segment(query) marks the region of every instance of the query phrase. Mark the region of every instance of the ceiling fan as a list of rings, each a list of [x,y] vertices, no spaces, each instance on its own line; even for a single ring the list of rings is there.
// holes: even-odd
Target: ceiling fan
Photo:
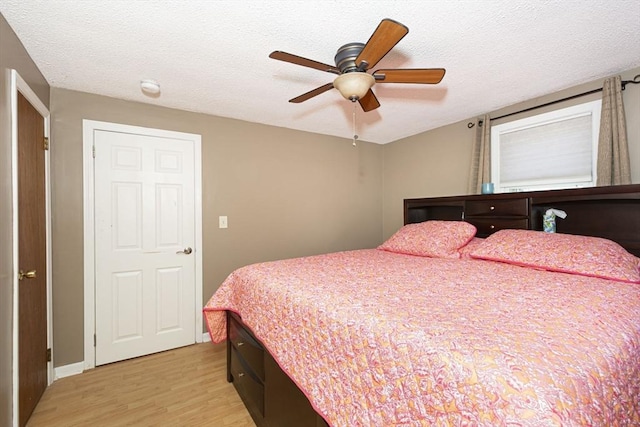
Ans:
[[[375,66],[409,31],[407,27],[391,19],[383,19],[369,39],[366,44],[355,42],[346,44],[339,48],[335,56],[335,66],[326,64],[281,51],[273,51],[268,57],[275,59],[339,75],[332,83],[328,83],[292,99],[288,102],[300,103],[334,88],[338,89],[343,97],[353,102],[358,101],[365,112],[377,109],[381,105],[371,89],[375,83],[399,83],[436,84],[440,82],[446,73],[444,68],[422,69],[378,69],[369,75],[368,70]]]

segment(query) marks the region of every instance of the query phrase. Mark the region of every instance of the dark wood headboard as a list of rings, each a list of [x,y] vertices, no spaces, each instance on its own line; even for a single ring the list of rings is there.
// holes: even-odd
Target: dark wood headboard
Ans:
[[[577,189],[497,194],[408,199],[404,199],[404,223],[408,224],[430,220],[464,220],[475,225],[478,230],[477,237],[485,237],[500,229],[511,228],[542,230],[543,214],[550,208],[560,209],[567,213],[567,219],[556,218],[557,232],[607,238],[620,244],[631,253],[640,257],[640,185],[596,187]]]

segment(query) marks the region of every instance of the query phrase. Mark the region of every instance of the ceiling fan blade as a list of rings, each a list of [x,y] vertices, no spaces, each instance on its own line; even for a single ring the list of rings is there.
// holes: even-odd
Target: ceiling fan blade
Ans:
[[[381,106],[377,98],[370,88],[366,95],[358,100],[358,101],[365,112],[371,111]]]
[[[441,68],[436,68],[434,69],[383,69],[377,70],[372,74],[376,80],[376,83],[406,83],[429,84],[436,84],[440,82],[444,76],[446,70]]]
[[[367,42],[355,61],[356,66],[364,71],[376,65],[409,31],[406,26],[390,19],[383,19],[370,38]]]
[[[316,69],[322,71],[328,72],[336,74],[340,74],[340,71],[337,67],[319,62],[284,52],[280,51],[273,51],[269,56],[270,58],[303,66]]]
[[[294,103],[300,103],[325,92],[333,88],[333,83],[329,83],[324,85],[310,91],[304,94],[289,100],[289,102]]]

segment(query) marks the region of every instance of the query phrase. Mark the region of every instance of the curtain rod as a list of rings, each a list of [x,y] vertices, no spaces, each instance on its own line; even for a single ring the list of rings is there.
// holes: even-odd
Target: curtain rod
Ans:
[[[602,87],[597,89],[574,95],[557,100],[518,111],[502,115],[491,119],[492,120],[496,120],[541,108],[570,100],[603,91]],[[622,90],[625,90],[627,84],[640,84],[640,73],[631,80],[627,80],[621,81],[621,86]],[[471,122],[468,123],[468,128],[472,128],[475,124]],[[482,126],[484,120],[478,120],[479,126]]]

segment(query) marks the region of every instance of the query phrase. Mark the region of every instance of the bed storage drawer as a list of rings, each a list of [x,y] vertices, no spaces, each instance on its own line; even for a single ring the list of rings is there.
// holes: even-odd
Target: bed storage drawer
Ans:
[[[257,427],[329,427],[321,416],[316,413],[306,396],[299,390],[295,384],[281,369],[269,353],[255,337],[237,314],[227,311],[227,380],[233,384],[245,405]]]
[[[231,353],[230,370],[234,385],[251,414],[257,413],[264,417],[264,386],[260,379],[256,377],[254,372],[247,366],[245,361],[241,358],[235,348],[231,348]]]
[[[243,360],[257,377],[263,382],[265,377],[264,362],[264,350],[258,341],[244,328],[236,320],[233,316],[229,316],[229,336],[232,346],[238,353]]]
[[[524,198],[520,198],[518,199],[509,199],[501,200],[497,199],[491,200],[474,200],[465,202],[465,218],[477,216],[529,216],[528,199]]]

